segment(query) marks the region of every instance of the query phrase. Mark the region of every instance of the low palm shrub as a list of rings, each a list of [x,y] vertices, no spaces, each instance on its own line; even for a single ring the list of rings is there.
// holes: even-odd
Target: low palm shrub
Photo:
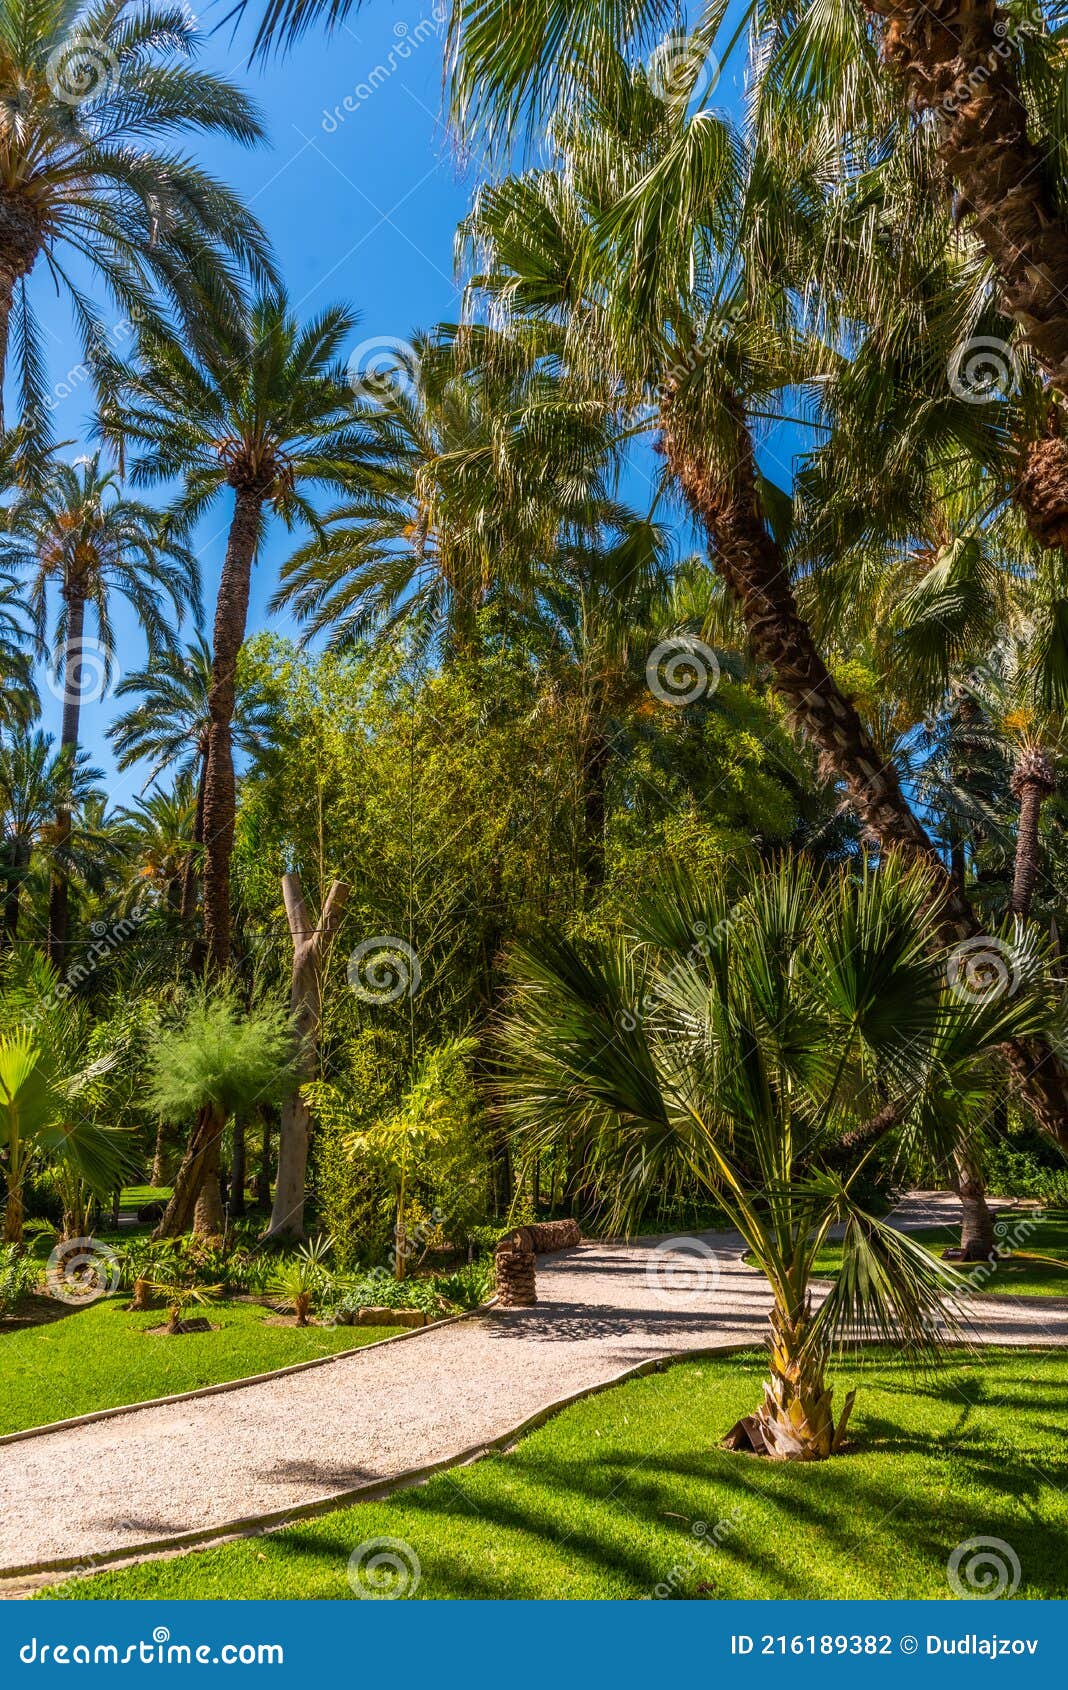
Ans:
[[[17,1245],[7,1244],[0,1247],[0,1318],[5,1318],[18,1312],[21,1305],[37,1288],[40,1272],[39,1264],[32,1256],[28,1255]]]
[[[311,1310],[327,1293],[331,1284],[332,1276],[326,1260],[333,1241],[327,1236],[322,1236],[307,1243],[276,1266],[270,1288],[281,1304],[295,1313],[297,1326],[308,1326]]]

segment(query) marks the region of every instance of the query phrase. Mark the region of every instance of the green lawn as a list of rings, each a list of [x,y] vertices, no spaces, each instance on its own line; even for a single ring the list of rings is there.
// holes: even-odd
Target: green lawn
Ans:
[[[66,1310],[44,1324],[0,1333],[0,1434],[123,1404],[163,1396],[266,1371],[358,1346],[391,1335],[386,1328],[310,1327],[305,1329],[267,1324],[271,1311],[254,1304],[221,1302],[190,1313],[207,1316],[218,1330],[174,1338],[146,1334],[147,1329],[166,1320],[166,1313],[128,1314],[124,1297],[106,1299],[81,1309]],[[51,1303],[50,1313],[63,1306]]]
[[[1011,1247],[1014,1234],[1017,1240],[1012,1253],[998,1262],[993,1272],[988,1272],[986,1264],[957,1268],[965,1284],[984,1296],[999,1293],[1024,1296],[1068,1296],[1068,1213],[1062,1210],[1050,1213],[1036,1223],[1027,1222],[1025,1216],[1006,1217],[1005,1245]],[[908,1235],[939,1256],[946,1247],[960,1245],[959,1228],[939,1228],[912,1232]],[[836,1273],[841,1263],[840,1245],[827,1246],[817,1259],[815,1272],[826,1277]],[[1020,1228],[1023,1222],[1034,1229],[1025,1231]]]
[[[764,1367],[759,1354],[680,1364],[577,1404],[525,1439],[513,1453],[459,1469],[388,1501],[347,1507],[295,1528],[222,1548],[66,1583],[43,1593],[81,1598],[347,1598],[346,1568],[355,1548],[377,1538],[398,1539],[401,1559],[421,1563],[418,1598],[765,1598],[946,1597],[948,1559],[954,1548],[973,1536],[1001,1537],[1020,1560],[1019,1597],[1068,1598],[1068,1453],[1063,1434],[1068,1358],[1001,1352],[950,1360],[918,1383],[886,1356],[841,1371],[840,1387],[859,1382],[853,1448],[834,1461],[800,1468],[727,1453],[716,1447],[720,1435],[756,1400]]]

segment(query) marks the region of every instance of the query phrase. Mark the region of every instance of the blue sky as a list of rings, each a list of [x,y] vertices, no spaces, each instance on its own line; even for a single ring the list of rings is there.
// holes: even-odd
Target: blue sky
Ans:
[[[407,340],[414,329],[455,318],[460,305],[453,267],[454,235],[482,173],[478,159],[461,160],[442,120],[442,29],[439,0],[373,0],[329,37],[314,29],[286,58],[248,68],[252,18],[236,33],[214,27],[226,4],[209,7],[200,20],[208,37],[201,63],[240,82],[254,95],[264,114],[271,144],[251,151],[223,142],[192,140],[199,160],[242,193],[272,237],[295,311],[305,317],[338,300],[356,306],[360,319],[352,347]],[[50,376],[59,394],[80,356],[68,313],[39,268],[29,285],[46,332]],[[111,697],[84,706],[82,740],[105,772],[112,803],[130,802],[141,782],[138,773],[116,774],[104,732],[117,707]],[[249,631],[272,625],[292,632],[289,622],[270,619],[267,607],[290,542],[274,523],[254,578]],[[197,533],[208,628],[230,511],[227,496]],[[54,419],[58,439],[78,441],[88,426],[92,397],[84,384],[58,401]],[[126,672],[144,665],[144,645],[132,617],[116,605],[118,666]],[[57,731],[60,705],[43,686],[44,726]],[[738,92],[735,74],[725,75],[716,99],[732,104]],[[631,496],[642,498],[644,477],[638,472]]]

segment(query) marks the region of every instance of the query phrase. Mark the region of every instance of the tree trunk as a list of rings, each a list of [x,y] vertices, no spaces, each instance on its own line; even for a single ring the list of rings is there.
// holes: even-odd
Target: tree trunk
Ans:
[[[956,1177],[952,1185],[961,1202],[962,1208],[961,1248],[963,1260],[967,1262],[988,1261],[995,1252],[996,1246],[993,1215],[987,1203],[985,1183],[979,1165],[969,1153],[961,1150],[956,1157]]]
[[[21,1179],[8,1185],[4,1216],[4,1228],[3,1239],[5,1243],[21,1244],[23,1240],[23,1218],[24,1214]]]
[[[1023,788],[1020,797],[1020,812],[1017,835],[1011,907],[1013,914],[1026,917],[1030,913],[1039,864],[1039,820],[1045,792],[1033,783],[1028,782]]]
[[[271,1145],[272,1133],[270,1113],[266,1107],[261,1107],[262,1131],[260,1157],[256,1175],[255,1192],[255,1207],[268,1212],[271,1206]]]
[[[11,857],[8,867],[4,908],[4,931],[7,945],[14,948],[18,938],[21,888],[31,861],[30,848],[22,839],[14,839],[11,848]]]
[[[245,1193],[247,1173],[246,1124],[242,1117],[235,1117],[233,1125],[233,1143],[230,1174],[230,1197],[229,1210],[231,1217],[244,1217],[247,1209]]]
[[[993,0],[866,0],[869,11],[884,22],[884,57],[904,89],[912,109],[935,113],[939,155],[950,177],[958,184],[968,223],[989,258],[1000,282],[1001,307],[1018,325],[1054,387],[1068,396],[1068,237],[1050,184],[1050,167],[1044,151],[1028,137],[1026,113],[1019,86],[1016,51],[1006,19]]]
[[[71,760],[65,771],[65,779],[72,782],[79,737],[81,695],[84,682],[84,637],[85,595],[79,584],[70,583],[64,589],[68,618],[64,656],[63,679],[64,684],[61,735],[61,751],[67,752]],[[69,876],[62,858],[70,845],[72,820],[68,788],[57,809],[53,862],[51,874],[47,949],[50,960],[61,974],[65,974],[69,924]]]
[[[752,442],[741,405],[732,397],[723,408],[735,426],[729,469],[717,470],[675,417],[670,394],[661,408],[662,443],[668,463],[694,513],[709,534],[713,564],[742,611],[755,659],[768,668],[797,728],[818,747],[825,772],[843,782],[855,810],[883,849],[903,849],[926,867],[942,903],[942,937],[949,946],[983,932],[963,891],[956,885],[905,798],[895,769],[881,760],[856,711],[834,681],[797,607],[789,580],[789,566],[765,523],[759,496]],[[1002,1047],[1010,1072],[1038,1122],[1063,1147],[1068,1148],[1068,1075],[1047,1043],[1036,1038]]]
[[[204,920],[208,967],[215,976],[224,973],[230,961],[230,863],[234,838],[236,795],[232,750],[232,724],[235,702],[237,664],[246,629],[252,567],[257,550],[263,493],[240,487],[235,491],[235,503],[216,606],[209,706],[210,720],[203,809],[204,855]]]
[[[219,1187],[220,1145],[226,1121],[212,1106],[200,1111],[191,1134],[189,1143],[175,1179],[173,1193],[163,1217],[153,1236],[157,1239],[179,1236],[191,1227],[201,1236],[220,1236],[223,1230],[223,1218]]]
[[[825,1460],[840,1448],[854,1397],[847,1394],[837,1426],[832,1412],[832,1391],[826,1384],[827,1353],[824,1346],[810,1343],[811,1312],[808,1307],[792,1315],[778,1305],[771,1311],[769,1343],[770,1376],[764,1386],[763,1401],[754,1414],[737,1423],[724,1440],[728,1447],[753,1449],[773,1459],[799,1461]]]
[[[321,1020],[321,975],[324,950],[338,928],[350,888],[340,880],[332,883],[319,924],[315,926],[306,904],[299,875],[290,872],[282,878],[283,899],[294,950],[291,977],[290,1005],[300,1043],[298,1072],[300,1084],[282,1105],[275,1198],[266,1238],[272,1241],[303,1239],[305,1190],[310,1131],[310,1111],[302,1093],[302,1085],[315,1077],[318,1066],[318,1045]]]
[[[153,1188],[158,1189],[164,1185],[166,1173],[164,1123],[161,1118],[157,1126],[152,1167],[150,1174],[150,1183]]]
[[[609,741],[595,728],[590,730],[582,749],[581,761],[583,812],[583,833],[581,855],[582,873],[588,891],[596,892],[603,884],[605,872],[605,834],[607,813],[606,796],[610,752]]]

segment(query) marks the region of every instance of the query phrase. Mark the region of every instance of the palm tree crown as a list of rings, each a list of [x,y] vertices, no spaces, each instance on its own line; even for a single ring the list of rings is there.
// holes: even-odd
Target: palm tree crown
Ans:
[[[239,303],[241,270],[262,280],[273,275],[266,235],[236,195],[173,147],[171,137],[188,131],[220,133],[249,146],[263,138],[256,107],[231,82],[191,66],[200,42],[187,8],[119,0],[2,0],[0,7],[0,379],[4,372],[12,310],[21,369],[24,408],[39,426],[47,416],[40,349],[23,284],[41,257],[55,281],[70,291],[90,368],[100,370],[126,337],[107,327],[68,269],[68,256],[96,268],[127,326],[158,319],[160,296],[180,308],[189,328],[195,328],[194,298],[201,289],[231,310]]]

